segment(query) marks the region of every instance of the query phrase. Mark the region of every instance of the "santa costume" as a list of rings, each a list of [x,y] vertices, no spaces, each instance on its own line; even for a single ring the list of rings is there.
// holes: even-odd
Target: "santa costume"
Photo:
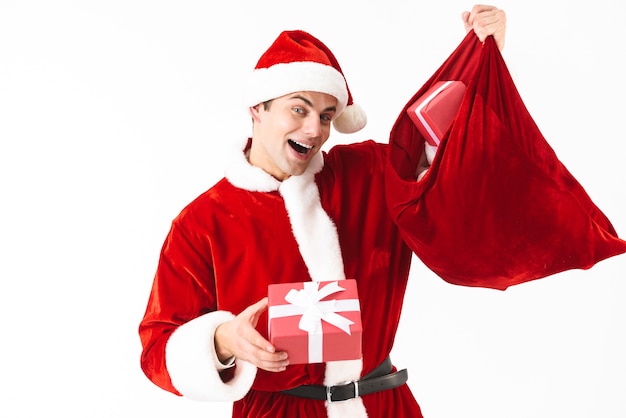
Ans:
[[[385,182],[391,168],[388,155],[391,146],[372,141],[336,146],[315,156],[304,174],[279,181],[247,160],[251,139],[247,139],[234,159],[224,178],[184,208],[174,221],[163,246],[146,312],[140,326],[140,335],[143,346],[141,365],[148,378],[167,391],[197,400],[233,401],[233,417],[319,417],[344,418],[421,417],[420,407],[405,383],[367,394],[353,393],[346,400],[311,399],[289,392],[295,388],[339,386],[356,381],[384,365],[392,349],[400,317],[413,252],[405,241],[420,225],[398,224],[397,208],[391,211],[388,202],[398,200],[404,188],[391,186]],[[232,366],[224,366],[217,357],[214,345],[215,328],[266,296],[270,283],[355,279],[358,285],[363,330],[361,359],[323,363],[290,365],[284,372],[270,373],[236,358]],[[336,130],[354,133],[364,126],[366,119],[363,112],[353,101],[342,71],[330,50],[316,38],[302,31],[288,31],[280,34],[259,61],[253,73],[249,106],[297,91],[324,92],[337,98],[339,115],[334,122]],[[483,281],[474,277],[468,285],[502,288],[502,283],[487,276]],[[424,142],[421,138],[411,167],[402,168],[416,174]],[[267,315],[263,315],[256,328],[267,338]],[[396,374],[395,367],[388,365],[383,375]],[[509,285],[528,280],[520,277]],[[403,207],[402,213],[410,212],[410,207]]]

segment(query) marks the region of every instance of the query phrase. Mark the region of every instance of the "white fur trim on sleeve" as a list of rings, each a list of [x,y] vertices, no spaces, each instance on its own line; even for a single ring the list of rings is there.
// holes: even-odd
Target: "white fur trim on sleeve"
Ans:
[[[224,311],[216,311],[201,316],[178,327],[169,338],[166,348],[166,365],[173,385],[182,395],[191,399],[202,401],[235,401],[243,398],[250,389],[255,378],[257,370],[256,366],[242,360],[235,359],[235,368],[234,378],[225,384],[219,375],[218,366],[219,360],[215,351],[214,336],[217,326],[233,318],[234,314]]]

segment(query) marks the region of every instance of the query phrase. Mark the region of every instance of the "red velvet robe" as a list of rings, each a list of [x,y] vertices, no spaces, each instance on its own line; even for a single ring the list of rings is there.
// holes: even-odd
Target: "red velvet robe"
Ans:
[[[149,378],[168,391],[180,393],[171,383],[166,362],[166,345],[170,334],[179,326],[208,312],[227,311],[236,314],[267,295],[267,286],[273,283],[311,280],[311,276],[294,235],[283,197],[278,191],[261,192],[244,190],[224,179],[185,208],[175,220],[163,248],[146,314],[141,325],[141,336],[145,348],[142,358],[142,367]],[[384,195],[385,145],[369,141],[360,144],[336,146],[324,156],[323,169],[315,175],[322,207],[336,226],[346,277],[357,279],[362,312],[363,332],[363,375],[375,368],[391,351],[400,316],[412,253],[404,243],[388,212]],[[259,370],[250,391],[243,400],[235,402],[235,417],[326,416],[324,401],[304,400],[276,392],[304,384],[323,384],[325,375],[325,364],[292,365],[283,373],[271,373]],[[419,408],[406,385],[396,389],[362,397],[369,417],[421,417]],[[257,329],[267,337],[267,316],[263,315]],[[221,373],[224,379],[230,378],[231,370]],[[324,255],[318,258],[321,264],[329,262]],[[256,172],[253,176],[265,177],[266,173]],[[254,181],[249,178],[242,181],[251,185]],[[314,224],[316,219],[305,220]]]

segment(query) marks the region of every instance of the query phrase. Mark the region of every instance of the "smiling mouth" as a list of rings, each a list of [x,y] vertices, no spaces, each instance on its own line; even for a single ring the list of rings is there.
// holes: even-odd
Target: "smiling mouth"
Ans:
[[[302,155],[305,155],[311,151],[314,147],[315,146],[303,144],[290,139],[289,138],[288,142],[291,147],[298,153]]]

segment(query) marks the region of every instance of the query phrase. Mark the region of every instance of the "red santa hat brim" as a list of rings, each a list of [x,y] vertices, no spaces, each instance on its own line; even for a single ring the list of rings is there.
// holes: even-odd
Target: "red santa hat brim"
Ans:
[[[343,75],[330,66],[315,62],[302,62],[280,63],[267,68],[255,69],[251,76],[248,103],[255,105],[264,101],[283,96],[297,91],[311,91],[329,94],[337,99],[337,114],[341,113],[346,107],[348,99],[348,93]]]

